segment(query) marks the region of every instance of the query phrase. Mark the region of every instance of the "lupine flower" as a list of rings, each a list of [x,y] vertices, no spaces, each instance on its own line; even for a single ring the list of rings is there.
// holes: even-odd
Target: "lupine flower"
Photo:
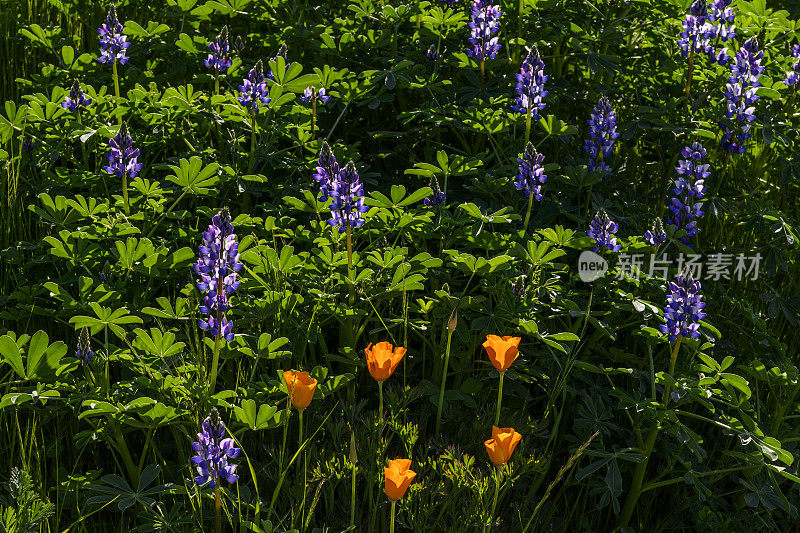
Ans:
[[[402,498],[407,490],[416,473],[410,469],[411,463],[411,459],[397,459],[388,461],[388,466],[384,468],[385,478],[385,492],[388,498],[392,501],[396,501]]]
[[[318,200],[324,202],[329,198],[334,182],[340,171],[336,158],[327,142],[323,142],[318,158],[318,164],[312,177],[319,184],[321,195]]]
[[[327,95],[324,87],[317,90],[315,87],[307,86],[302,96],[299,98],[301,102],[306,103],[312,103],[316,101],[319,101],[323,103],[327,103],[330,99],[330,96]]]
[[[210,415],[202,422],[202,431],[197,434],[198,441],[193,443],[192,447],[197,455],[192,457],[191,461],[196,467],[198,474],[194,479],[198,486],[209,482],[209,487],[213,489],[219,485],[219,480],[223,479],[232,484],[236,483],[240,477],[235,473],[237,465],[229,463],[229,459],[238,457],[241,452],[241,448],[235,448],[233,438],[225,438],[226,428],[216,408],[212,408]]]
[[[733,0],[714,0],[708,3],[708,19],[710,27],[708,33],[709,39],[715,39],[718,41],[726,42],[736,37],[734,22],[735,18],[735,10],[729,7]],[[724,65],[732,58],[728,55],[726,47],[719,48],[715,48],[715,43],[709,42],[705,52],[711,62]]]
[[[108,141],[112,151],[107,155],[108,165],[104,167],[105,171],[120,178],[126,173],[128,177],[135,178],[142,167],[142,163],[137,162],[140,154],[139,148],[133,148],[133,140],[128,131],[127,124],[123,122],[116,136]]]
[[[460,3],[460,0],[437,0],[440,2],[444,3],[448,6],[451,7],[456,5]]]
[[[663,226],[663,223],[660,217],[657,217],[654,221],[652,228],[646,231],[644,235],[645,240],[652,246],[657,246],[664,242],[666,238],[666,233]]]
[[[382,382],[390,377],[406,353],[406,349],[402,347],[394,347],[390,342],[382,341],[373,346],[371,342],[365,350],[365,354],[369,373],[376,381]]]
[[[27,139],[23,139],[21,146],[23,150],[30,153],[34,150],[35,146],[34,142],[32,140],[25,138]]]
[[[675,171],[680,175],[674,182],[675,186],[672,191],[674,195],[669,206],[672,216],[666,221],[676,229],[685,229],[688,234],[680,239],[681,243],[688,244],[690,238],[698,233],[697,219],[703,216],[702,203],[706,189],[703,181],[710,176],[709,164],[701,164],[701,160],[706,156],[707,152],[700,143],[695,142],[689,147],[685,147],[680,154],[685,158],[679,161]]]
[[[110,61],[111,63],[118,62],[121,64],[127,63],[129,59],[126,55],[126,51],[130,44],[127,40],[127,36],[122,34],[123,26],[119,21],[114,4],[108,11],[106,21],[98,30],[101,56],[98,58],[98,62],[104,64]]]
[[[546,106],[542,99],[549,93],[543,88],[548,79],[548,75],[544,73],[544,64],[537,50],[535,49],[529,53],[523,62],[519,74],[516,74],[516,80],[515,89],[517,93],[516,102],[512,109],[524,115],[531,115],[532,120],[539,120],[540,116],[539,111],[543,110]]]
[[[439,184],[435,177],[431,181],[431,187],[433,194],[427,197],[423,200],[423,204],[428,207],[441,207],[445,205],[446,199],[446,193],[439,188]]]
[[[706,55],[710,62],[724,65],[731,59],[726,47],[718,47],[719,41],[725,42],[736,37],[734,25],[728,25],[735,20],[735,11],[729,7],[732,0],[714,0],[709,3],[704,0],[697,0],[690,5],[690,11],[683,22],[683,30],[678,41],[683,57],[687,57],[692,50]]]
[[[514,450],[521,439],[522,435],[518,433],[512,428],[500,428],[493,425],[492,432],[492,438],[484,442],[486,449],[492,463],[497,466],[503,466],[509,461]]]
[[[519,352],[518,347],[521,341],[521,337],[505,336],[502,337],[490,334],[486,336],[486,340],[482,345],[485,349],[492,365],[496,368],[498,372],[504,373],[519,356]]]
[[[234,337],[232,320],[227,320],[225,313],[230,307],[229,295],[235,292],[239,285],[237,274],[244,266],[238,262],[238,245],[228,208],[224,208],[212,218],[212,223],[203,234],[203,244],[198,248],[199,256],[193,267],[200,279],[196,286],[200,291],[205,293],[203,302],[198,311],[209,318],[199,320],[199,327],[213,336],[221,335],[228,341],[232,341]]]
[[[526,289],[526,284],[525,284],[527,276],[523,274],[514,279],[511,284],[511,293],[516,297],[520,298],[525,295]]]
[[[616,114],[607,98],[602,95],[588,120],[590,138],[585,141],[584,150],[589,153],[590,160],[587,166],[590,171],[596,170],[610,172],[611,168],[607,163],[613,152],[615,140],[620,136],[616,129]]]
[[[210,53],[204,62],[205,66],[213,69],[219,72],[225,72],[232,65],[232,60],[227,55],[230,51],[230,49],[227,26],[224,26],[215,41],[211,42],[209,46]]]
[[[499,38],[495,35],[499,30],[499,21],[503,14],[497,6],[492,4],[492,0],[474,0],[471,9],[471,21],[467,24],[471,31],[467,42],[472,46],[465,51],[469,57],[474,57],[479,60],[494,59],[497,53],[502,47],[499,43]]]
[[[233,48],[234,49],[236,53],[241,54],[241,53],[245,47],[245,44],[240,35],[238,35],[234,43]]]
[[[85,95],[77,80],[75,80],[71,88],[69,94],[61,104],[62,107],[72,112],[78,111],[81,107],[85,107],[91,104],[92,100]]]
[[[340,169],[338,173],[330,185],[329,196],[334,199],[330,207],[333,217],[327,222],[332,226],[338,226],[340,233],[345,233],[348,225],[352,228],[359,228],[365,223],[362,214],[367,212],[370,208],[364,204],[364,195],[363,186],[352,160],[345,167]]]
[[[313,398],[318,381],[310,376],[308,372],[286,371],[282,373],[287,387],[287,391],[291,398],[292,403],[295,408],[299,410],[304,410],[309,406]]]
[[[699,321],[707,316],[703,311],[706,304],[702,300],[702,295],[698,293],[701,289],[701,282],[692,280],[691,274],[687,273],[677,277],[675,281],[670,283],[667,298],[667,304],[663,311],[666,324],[660,325],[661,332],[667,335],[670,341],[674,341],[679,336],[696,338],[700,337],[699,326]]]
[[[622,246],[618,244],[615,235],[618,230],[618,225],[610,219],[608,215],[604,210],[599,210],[590,224],[590,229],[586,231],[587,236],[595,240],[596,246],[590,250],[597,252],[602,249],[606,249],[610,251],[618,251],[622,249]]]
[[[84,327],[80,332],[75,357],[78,359],[84,364],[86,364],[91,360],[94,355],[94,353],[91,348],[90,341],[90,336],[88,328]]]
[[[427,51],[426,55],[429,61],[436,61],[439,57],[439,52],[438,54],[437,48],[435,44],[431,44]]]
[[[240,95],[238,98],[239,102],[245,107],[251,107],[255,113],[258,113],[260,103],[266,105],[272,100],[268,97],[268,90],[263,71],[263,66],[261,60],[259,60],[239,87]]]
[[[758,40],[754,37],[747,40],[737,54],[731,69],[731,75],[723,93],[726,98],[726,108],[725,115],[729,122],[721,124],[723,134],[721,142],[721,147],[729,152],[737,154],[745,154],[747,150],[745,142],[750,136],[751,123],[755,118],[755,109],[753,105],[760,97],[756,94],[757,88],[761,86],[759,79],[764,70],[760,63],[764,53],[758,49]],[[736,134],[734,139],[734,131],[737,127],[741,129],[741,133]]]
[[[522,190],[527,198],[532,194],[535,200],[540,201],[543,197],[541,193],[542,186],[547,180],[542,164],[544,156],[536,151],[532,143],[529,142],[522,156],[518,158],[519,168],[518,173],[515,177],[515,186],[517,190]]]
[[[785,85],[789,86],[793,86],[800,82],[800,45],[796,44],[792,48],[792,56],[798,60],[792,64],[792,69],[786,73],[786,78],[782,80]]]
[[[284,43],[280,45],[280,46],[276,56],[272,57],[270,61],[275,62],[278,57],[282,57],[285,62],[285,67],[288,68],[291,64],[290,62],[286,61],[288,52],[288,46]],[[271,70],[271,68],[267,68],[266,78],[272,81],[275,81],[274,75]]]

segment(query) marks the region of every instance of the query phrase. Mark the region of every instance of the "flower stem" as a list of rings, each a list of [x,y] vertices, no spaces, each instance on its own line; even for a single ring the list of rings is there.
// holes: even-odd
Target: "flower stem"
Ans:
[[[685,88],[686,105],[689,106],[690,98],[690,89],[692,81],[693,75],[694,66],[695,44],[693,43],[689,53],[687,71],[687,76]]]
[[[494,422],[494,426],[499,426],[500,411],[502,398],[503,385],[505,372],[500,372],[500,380],[499,384],[497,400],[496,409],[496,414]]]
[[[218,369],[219,354],[220,348],[221,332],[215,336],[214,353],[213,351],[212,368],[211,373],[209,379],[209,398],[214,392]],[[218,324],[220,324],[221,319],[218,319]],[[222,315],[219,312],[218,315]]]
[[[534,196],[533,191],[529,191],[528,203],[526,213],[523,224],[523,237],[527,230],[528,225],[532,208],[532,204]]]
[[[312,127],[311,131],[313,140],[315,138],[316,124],[316,98],[312,96]]]
[[[485,59],[482,58],[480,64],[480,95],[482,101],[484,99],[485,89]]]
[[[118,101],[120,97],[120,93],[118,77],[117,63],[115,59],[112,64],[112,69],[115,93],[116,98]],[[118,114],[117,117],[118,124],[121,125],[122,121],[121,114]]]
[[[125,171],[122,176],[123,199],[124,203],[124,210],[126,215],[130,215],[130,208],[128,191],[127,182],[127,172]]]
[[[664,413],[661,413],[647,435],[643,450],[644,459],[636,466],[629,491],[618,522],[619,529],[627,527],[639,497],[642,491],[642,486],[650,456],[653,450],[660,428],[660,424],[664,417]],[[682,340],[682,336],[678,336],[671,353],[669,372],[672,377],[680,345]],[[664,406],[668,402],[670,387],[669,382],[664,389]]]
[[[530,138],[531,125],[532,119],[532,113],[530,107],[530,103],[527,110],[526,119],[526,124],[525,139],[524,146],[527,146]]]
[[[221,518],[221,499],[219,485],[218,486],[219,481],[217,481],[217,485],[215,489],[215,529],[216,533],[222,533]]]
[[[379,381],[378,383],[379,387],[379,419],[381,424],[385,423],[384,422],[383,407],[383,391],[382,389],[383,381]]]
[[[355,525],[355,513],[356,491],[356,464],[352,462],[351,487],[351,491],[350,514],[350,524],[351,530]]]
[[[254,108],[251,115],[252,116],[251,131],[251,138],[250,159],[248,167],[248,173],[252,173],[254,168],[255,162],[256,136],[257,130],[257,126],[255,110]]]
[[[391,503],[391,510],[390,529],[390,533],[394,533],[395,529],[395,517],[396,505],[396,501],[392,500]]]
[[[497,466],[495,472],[495,488],[491,510],[488,523],[484,523],[483,531],[485,532],[488,524],[491,529],[491,525],[494,519],[497,501],[498,499],[499,487],[501,479],[501,470],[502,466]]]
[[[453,333],[453,331],[448,330],[448,335],[444,363],[437,411],[435,435],[440,434],[441,424],[441,416],[443,404],[443,399],[445,390],[446,378],[449,367],[449,361],[451,346],[451,340]]]

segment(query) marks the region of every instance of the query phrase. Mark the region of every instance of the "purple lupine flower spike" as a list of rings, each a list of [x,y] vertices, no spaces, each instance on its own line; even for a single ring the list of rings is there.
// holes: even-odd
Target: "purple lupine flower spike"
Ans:
[[[791,70],[786,73],[786,78],[782,80],[784,84],[788,86],[792,86],[797,85],[800,80],[800,45],[796,44],[792,46],[791,54],[797,61],[793,63]]]
[[[198,311],[208,317],[199,319],[199,327],[214,337],[219,335],[229,342],[234,340],[233,321],[227,319],[225,313],[232,306],[228,297],[238,289],[240,283],[237,279],[238,272],[244,267],[238,260],[239,252],[235,234],[228,208],[224,208],[212,218],[212,223],[203,234],[203,244],[198,248],[199,256],[197,261],[193,266],[195,272],[200,276],[200,280],[196,285],[199,290],[204,293],[204,300]]]
[[[317,200],[324,202],[329,198],[334,182],[339,173],[340,168],[335,156],[327,143],[324,140],[318,158],[318,164],[312,177],[319,184],[321,196]]]
[[[236,473],[237,466],[228,461],[239,456],[241,449],[235,447],[235,441],[231,438],[226,438],[226,428],[216,408],[212,408],[209,416],[202,423],[201,432],[197,434],[198,441],[193,443],[192,448],[197,454],[191,458],[191,462],[195,465],[198,475],[193,479],[198,486],[208,483],[210,488],[214,489],[218,487],[221,478],[232,484],[236,483],[240,477]]]
[[[597,252],[602,249],[606,249],[610,251],[620,251],[623,247],[617,243],[615,235],[618,230],[618,225],[610,219],[606,212],[602,209],[596,213],[593,220],[591,221],[589,230],[586,231],[587,236],[595,240],[596,246],[590,250]]]
[[[652,246],[658,246],[666,240],[666,233],[664,229],[662,219],[658,216],[654,221],[651,229],[647,230],[644,235],[645,241]]]
[[[440,56],[440,55],[435,44],[431,44],[426,53],[426,56],[428,60],[433,62],[437,60]]]
[[[470,31],[468,42],[471,46],[465,51],[469,57],[474,57],[479,60],[494,59],[497,53],[502,47],[499,43],[499,38],[495,35],[499,30],[499,21],[503,14],[497,6],[493,4],[491,0],[474,0],[471,9],[471,20],[468,24]]]
[[[91,348],[90,335],[87,327],[83,327],[79,335],[79,337],[75,357],[81,361],[85,366],[93,358],[94,354]]]
[[[348,225],[354,229],[360,227],[364,224],[363,214],[370,210],[364,203],[364,197],[363,185],[352,161],[349,161],[345,167],[340,169],[338,174],[332,182],[332,186],[328,194],[334,199],[330,207],[333,217],[327,222],[332,226],[338,226],[340,233],[344,233]]]
[[[726,47],[719,45],[720,41],[724,43],[736,37],[735,28],[731,23],[735,20],[735,11],[729,6],[733,0],[714,0],[710,2],[703,0],[696,0],[691,4],[689,12],[682,23],[683,27],[678,43],[683,57],[687,57],[692,50],[706,55],[711,63],[726,64],[731,58]]]
[[[119,21],[114,4],[108,11],[106,21],[98,30],[101,56],[98,58],[98,62],[104,64],[110,61],[111,63],[118,62],[121,64],[127,63],[129,59],[126,55],[126,51],[130,44],[127,40],[127,36],[122,34],[123,26]]]
[[[137,161],[140,154],[139,148],[133,148],[133,140],[130,135],[126,123],[123,122],[116,136],[110,139],[109,143],[111,150],[107,157],[108,165],[104,167],[105,171],[120,178],[126,173],[128,177],[135,178],[143,165]]]
[[[275,62],[278,57],[283,57],[285,64],[286,69],[292,64],[287,61],[288,49],[287,45],[284,43],[280,45],[280,46],[275,56],[270,59],[270,61]],[[266,74],[266,78],[271,81],[275,81],[274,75],[269,67]]]
[[[543,197],[541,193],[542,186],[547,180],[542,164],[544,156],[536,151],[532,143],[528,142],[522,157],[518,157],[519,169],[517,176],[516,174],[514,184],[517,190],[522,190],[527,198],[532,194],[535,200],[540,202]]]
[[[91,104],[92,100],[85,95],[77,80],[75,80],[70,90],[69,94],[61,104],[62,107],[72,112],[78,111],[81,107],[85,107]]]
[[[230,51],[228,32],[227,26],[224,26],[215,41],[211,42],[209,46],[210,53],[204,62],[205,66],[210,68],[220,73],[225,72],[231,66],[232,61],[227,55]]]
[[[585,141],[584,150],[589,153],[590,160],[587,166],[590,171],[596,170],[605,172],[609,175],[611,168],[607,162],[613,153],[615,140],[620,136],[616,129],[616,114],[607,98],[602,95],[588,120],[590,138]]]
[[[677,230],[682,229],[687,230],[687,235],[678,239],[684,244],[688,245],[689,239],[698,233],[697,220],[704,215],[701,201],[704,197],[706,189],[704,182],[710,175],[709,164],[701,164],[702,159],[708,154],[706,150],[699,142],[695,142],[690,146],[684,148],[681,153],[684,159],[678,161],[678,166],[675,171],[680,175],[674,182],[675,186],[672,190],[674,196],[668,206],[673,216],[666,221]]]
[[[745,154],[747,150],[746,140],[751,137],[750,129],[755,118],[755,108],[753,104],[760,98],[756,93],[761,84],[758,80],[765,69],[760,63],[764,53],[759,49],[758,40],[754,37],[747,40],[736,55],[735,60],[731,67],[731,75],[723,93],[726,98],[726,107],[725,116],[727,120],[721,124],[723,134],[721,142],[721,147],[731,153],[738,154]],[[741,133],[734,134],[736,128],[741,129]]]
[[[438,182],[434,176],[431,181],[430,185],[433,192],[433,194],[423,199],[423,204],[427,207],[435,207],[439,208],[444,206],[446,201],[446,193],[440,189]]]
[[[668,336],[670,341],[675,341],[678,336],[696,338],[700,337],[699,326],[699,321],[708,316],[703,311],[706,304],[702,302],[701,283],[693,280],[689,272],[678,276],[675,281],[670,283],[667,298],[667,304],[664,309],[665,324],[660,325],[659,330]]]
[[[267,96],[269,93],[265,79],[262,62],[259,60],[239,87],[240,95],[238,98],[239,102],[245,107],[249,107],[253,109],[255,113],[258,113],[260,103],[266,105],[272,100]]]
[[[527,55],[521,66],[520,73],[516,75],[516,80],[515,89],[517,93],[516,103],[511,109],[525,115],[530,115],[533,121],[539,120],[540,116],[539,112],[547,106],[542,100],[548,93],[544,88],[544,84],[548,81],[548,76],[544,72],[545,65],[540,56],[538,50],[534,48],[534,50]]]
[[[317,90],[316,87],[307,86],[302,96],[299,98],[301,102],[306,103],[314,103],[315,101],[319,101],[323,103],[327,103],[330,99],[330,96],[327,95],[324,87]]]
[[[455,5],[459,4],[460,0],[437,0],[440,2],[444,3],[448,6],[451,7]]]

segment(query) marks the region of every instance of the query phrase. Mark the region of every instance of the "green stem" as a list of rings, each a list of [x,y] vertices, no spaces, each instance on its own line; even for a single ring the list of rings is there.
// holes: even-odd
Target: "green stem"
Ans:
[[[255,163],[256,136],[257,132],[257,126],[255,110],[254,108],[251,115],[252,119],[251,130],[251,141],[250,156],[250,160],[248,168],[248,173],[252,173],[254,169]]]
[[[524,146],[526,147],[529,141],[530,137],[531,126],[532,120],[532,115],[530,107],[527,109],[526,124],[525,139]]]
[[[352,530],[355,526],[355,513],[356,491],[356,465],[353,461],[352,465],[351,484],[351,491],[350,514],[350,526]]]
[[[497,466],[495,472],[495,488],[491,510],[488,523],[484,523],[483,530],[485,533],[488,524],[491,529],[491,523],[493,522],[497,503],[501,478],[501,472],[502,466]]]
[[[390,533],[394,533],[395,529],[395,517],[396,505],[396,501],[392,500],[394,501],[391,501],[391,510],[390,529]]]
[[[312,96],[312,131],[311,129],[312,137],[312,141],[315,137],[316,125],[316,98]]]
[[[687,73],[687,77],[685,86],[685,90],[686,104],[688,108],[690,99],[690,90],[693,76],[694,64],[695,44],[693,43],[689,53],[688,62]]]
[[[485,60],[481,58],[480,67],[480,95],[482,101],[484,99],[485,89]]]
[[[379,381],[378,383],[379,387],[379,419],[381,424],[385,423],[384,422],[383,407],[384,404],[383,401],[383,393],[382,389],[383,381]]]
[[[533,191],[531,189],[528,199],[528,203],[526,213],[523,224],[523,236],[526,234],[532,208],[532,204],[534,196]]]
[[[221,340],[221,332],[215,336],[214,353],[213,351],[212,368],[209,379],[208,390],[208,397],[212,396],[214,393],[218,369],[219,356]],[[218,321],[218,327],[221,327],[221,316],[219,316]],[[217,314],[221,315],[221,313]]]
[[[120,96],[119,82],[118,80],[117,63],[115,59],[112,64],[113,77],[115,92],[116,99],[119,100]],[[117,119],[120,126],[122,122],[121,114],[118,114]]]
[[[497,400],[496,409],[496,414],[494,424],[495,426],[499,427],[500,412],[502,397],[503,385],[505,372],[500,372],[500,380],[499,384]]]
[[[221,499],[220,492],[218,484],[215,490],[215,529],[216,533],[222,533],[221,515]]]
[[[448,330],[448,334],[445,357],[439,396],[436,421],[436,428],[435,433],[437,436],[440,432],[441,426],[441,416],[443,404],[443,399],[445,391],[446,378],[449,367],[449,361],[453,331]]]
[[[123,172],[122,179],[123,196],[124,204],[124,210],[126,215],[130,215],[130,208],[128,191],[127,180],[127,172]]]

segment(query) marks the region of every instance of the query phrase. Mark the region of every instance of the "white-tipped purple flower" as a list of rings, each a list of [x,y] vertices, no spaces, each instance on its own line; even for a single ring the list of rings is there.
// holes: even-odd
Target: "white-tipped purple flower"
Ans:
[[[279,48],[278,51],[274,57],[272,57],[270,61],[275,62],[278,57],[283,57],[285,64],[286,69],[292,64],[287,61],[288,47],[284,42]],[[274,82],[275,80],[274,75],[271,70],[271,68],[268,68],[266,74],[266,78]]]
[[[696,0],[690,5],[690,10],[682,24],[683,28],[678,43],[683,57],[687,57],[692,51],[705,54],[711,63],[726,64],[731,58],[725,46],[720,46],[720,42],[725,42],[736,37],[735,28],[731,23],[735,20],[735,11],[729,7],[732,0],[714,0],[710,2],[703,0]]]
[[[763,51],[759,50],[758,40],[754,37],[747,40],[736,55],[735,60],[731,67],[731,73],[726,88],[723,92],[726,98],[726,107],[725,116],[727,120],[721,124],[723,134],[721,142],[721,147],[729,152],[737,154],[745,154],[747,150],[746,140],[751,137],[750,129],[755,118],[755,108],[754,104],[760,97],[755,93],[762,84],[758,81],[765,68],[760,64],[763,57]],[[740,133],[734,133],[739,128]]]
[[[327,142],[323,141],[322,147],[318,156],[318,164],[312,177],[319,184],[321,196],[317,200],[324,202],[330,197],[330,193],[334,182],[339,173],[340,168],[335,156]]]
[[[364,197],[363,185],[352,161],[349,161],[345,167],[340,169],[338,174],[331,184],[331,188],[328,193],[333,199],[331,206],[332,218],[327,222],[332,226],[338,226],[340,234],[346,232],[347,227],[358,228],[364,224],[363,214],[370,210],[364,203]]]
[[[118,62],[124,65],[129,59],[126,55],[126,51],[130,44],[127,40],[126,36],[122,34],[123,26],[119,21],[114,4],[108,11],[106,21],[98,30],[101,56],[98,58],[98,62],[104,64],[109,62],[113,63]]]
[[[435,62],[440,56],[440,55],[435,44],[431,44],[426,53],[426,55],[427,59],[433,62]]]
[[[544,72],[545,65],[541,58],[537,49],[535,49],[529,53],[523,62],[519,74],[516,74],[516,80],[515,88],[517,95],[516,100],[516,104],[512,106],[513,110],[517,111],[521,114],[530,115],[532,120],[539,120],[541,111],[547,106],[542,99],[549,93],[544,88],[544,84],[548,81],[548,76]]]
[[[657,217],[654,221],[651,229],[647,230],[644,235],[645,241],[652,246],[658,246],[666,240],[666,235],[661,218]]]
[[[517,190],[522,190],[527,198],[532,194],[535,200],[540,201],[543,197],[541,193],[542,186],[547,180],[542,164],[544,156],[537,152],[533,144],[529,142],[526,147],[524,153],[518,159],[519,167],[514,184]]]
[[[210,53],[204,62],[205,66],[214,70],[219,73],[225,72],[231,66],[232,61],[227,55],[230,51],[228,32],[227,26],[224,26],[214,42],[210,42],[209,47]]]
[[[587,166],[590,171],[596,170],[610,173],[611,168],[607,163],[613,152],[615,141],[620,135],[616,130],[616,114],[607,98],[603,95],[599,100],[587,122],[589,126],[589,137],[584,144],[584,150],[589,153],[590,159]]]
[[[239,87],[240,96],[238,98],[239,102],[245,107],[249,107],[253,109],[256,114],[259,110],[259,104],[267,104],[272,100],[267,96],[269,93],[263,71],[263,66],[261,60],[259,60]]]
[[[434,176],[431,181],[430,185],[433,192],[431,195],[423,199],[423,204],[427,207],[433,207],[440,208],[444,206],[446,201],[446,193],[440,189],[438,182]]]
[[[696,338],[700,337],[699,326],[699,321],[708,316],[703,311],[706,304],[702,302],[701,283],[693,280],[689,273],[677,277],[675,281],[670,283],[667,298],[667,304],[664,310],[664,316],[666,323],[660,326],[661,332],[667,335],[670,341],[675,341],[678,336]]]
[[[78,111],[81,107],[85,107],[91,104],[92,100],[85,95],[77,80],[75,80],[70,90],[69,94],[61,104],[62,107],[72,112]]]
[[[201,432],[197,434],[198,441],[193,443],[192,448],[197,454],[190,459],[195,466],[198,474],[194,479],[197,485],[203,485],[208,483],[210,488],[214,489],[219,486],[219,480],[223,479],[232,484],[236,483],[240,477],[235,473],[237,466],[228,460],[239,456],[241,449],[235,447],[235,441],[231,438],[226,438],[226,429],[216,408],[212,408],[210,415],[202,423]]]
[[[672,190],[674,196],[668,206],[672,215],[666,222],[678,230],[684,228],[687,232],[687,236],[679,238],[681,242],[688,245],[689,239],[698,233],[697,220],[703,216],[702,203],[706,189],[704,182],[710,175],[709,164],[701,164],[702,159],[708,154],[706,150],[699,142],[694,142],[691,146],[685,147],[681,153],[684,159],[678,161],[678,166],[675,171],[680,175],[674,182],[675,186]]]
[[[792,86],[797,85],[800,80],[800,45],[796,44],[792,46],[792,57],[798,60],[794,62],[791,70],[786,72],[786,77],[782,80],[784,84],[788,86]]]
[[[324,103],[326,103],[330,100],[330,96],[327,95],[324,87],[317,90],[316,87],[307,86],[302,96],[299,98],[301,102],[306,103],[314,103],[317,101]]]
[[[94,353],[91,348],[90,335],[87,327],[83,327],[79,335],[79,337],[75,357],[81,361],[84,365],[88,363],[94,355]]]
[[[142,167],[142,163],[137,162],[140,154],[139,148],[133,148],[133,140],[129,133],[126,123],[123,122],[119,130],[117,135],[109,140],[109,144],[111,151],[107,156],[108,165],[104,167],[105,171],[120,178],[126,175],[131,178],[135,178]]]
[[[471,21],[467,24],[471,31],[467,42],[471,45],[466,52],[469,57],[474,57],[479,60],[494,59],[497,53],[502,47],[499,43],[499,39],[496,35],[499,30],[499,21],[503,14],[497,6],[493,4],[491,0],[474,0],[471,9]]]
[[[596,246],[590,250],[597,252],[603,249],[616,252],[621,250],[622,246],[618,244],[615,235],[618,230],[618,225],[610,219],[607,213],[602,209],[596,213],[593,220],[591,221],[589,230],[586,231],[587,236],[595,240]]]
[[[244,266],[238,261],[238,245],[228,208],[224,208],[212,218],[212,223],[203,234],[203,244],[198,248],[199,256],[193,267],[200,279],[196,286],[204,295],[204,300],[198,311],[208,317],[199,319],[199,327],[213,336],[219,335],[229,341],[234,340],[233,321],[224,316],[230,306],[229,296],[239,288],[237,274]]]

